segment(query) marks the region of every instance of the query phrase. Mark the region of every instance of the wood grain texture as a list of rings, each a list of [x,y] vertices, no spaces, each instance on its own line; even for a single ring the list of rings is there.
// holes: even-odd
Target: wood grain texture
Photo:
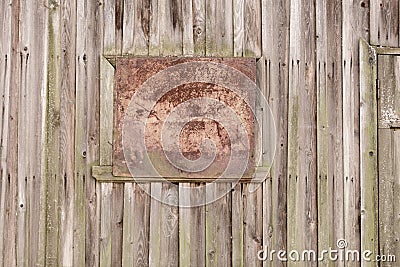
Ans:
[[[61,48],[61,82],[60,125],[60,158],[61,156],[60,174],[63,178],[59,188],[61,212],[60,225],[60,254],[59,265],[66,266],[73,266],[74,254],[74,242],[73,238],[74,234],[74,179],[75,168],[74,164],[75,154],[75,105],[76,101],[75,94],[75,80],[76,76],[75,67],[75,56],[73,52],[76,48],[76,3],[73,1],[62,1],[61,4]]]
[[[239,183],[237,184],[232,184],[233,189],[231,195],[231,199],[232,205],[231,209],[232,223],[232,266],[243,266],[244,262],[244,225],[243,196],[242,191],[243,185]]]
[[[271,168],[270,175],[271,179],[265,181],[263,193],[264,205],[264,221],[263,226],[264,242],[263,246],[272,249],[287,249],[287,221],[288,171],[287,165],[288,159],[288,110],[289,102],[288,98],[289,58],[289,33],[290,1],[284,0],[280,1],[262,1],[262,52],[265,59],[265,64],[266,78],[265,85],[260,85],[264,93],[272,112],[274,118],[276,134],[276,144],[274,160]],[[270,267],[272,263],[281,266],[285,263],[276,262],[271,263],[267,261],[263,264]],[[274,10],[279,10],[279,12],[274,12]],[[271,45],[272,42],[277,45]]]
[[[133,54],[134,50],[134,43],[135,21],[135,2],[133,1],[124,1],[123,13],[122,38],[122,54],[124,55]]]
[[[133,54],[140,56],[149,55],[149,40],[150,28],[151,0],[140,0],[138,1],[134,1],[134,29],[133,50]]]
[[[244,212],[243,216],[244,230],[244,266],[262,266],[262,262],[258,259],[257,255],[259,250],[262,249],[263,228],[262,219],[262,203],[263,189],[260,184],[254,192],[252,184],[245,184],[243,188],[243,208]],[[232,232],[234,229],[232,227]]]
[[[354,249],[360,249],[360,230],[360,214],[360,192],[364,189],[360,189],[360,154],[362,150],[358,148],[362,146],[360,140],[360,112],[361,108],[360,101],[359,76],[360,78],[359,59],[359,50],[358,43],[360,38],[369,39],[368,6],[368,2],[342,2],[342,9],[342,88],[343,125],[342,123],[343,135],[342,139],[343,151],[343,167],[344,201],[344,222],[346,222],[344,239],[352,241],[349,248]]]
[[[232,247],[231,238],[232,234],[231,217],[231,195],[228,193],[221,198],[211,203],[206,206],[206,266],[213,266],[230,265],[232,260],[230,254]],[[206,188],[206,198],[207,202],[214,200],[224,192],[229,192],[231,187],[231,183],[215,184],[215,183]]]
[[[182,2],[177,0],[171,0],[169,1],[158,1],[159,22],[160,44],[160,55],[165,56],[175,56],[182,55],[183,47],[183,29],[182,6]]]
[[[375,84],[377,76],[377,56],[372,48],[362,39],[360,42],[360,131],[360,170],[361,226],[360,244],[361,250],[370,250],[375,256],[378,252],[378,226],[377,222],[378,202],[377,196],[378,186],[376,177],[378,177],[377,154],[377,111],[376,88]],[[376,263],[370,262],[364,266],[376,266]]]
[[[179,266],[205,266],[205,257],[206,253],[205,248],[205,206],[201,206],[197,207],[179,207]],[[180,183],[179,200],[180,203],[199,203],[205,200],[205,189],[204,184],[186,183]],[[180,187],[190,187],[191,191],[184,190]]]
[[[60,87],[61,83],[59,57],[60,59],[61,50],[58,44],[61,41],[59,28],[60,18],[60,7],[53,2],[50,2],[51,8],[49,12],[48,35],[48,47],[49,51],[48,64],[47,108],[46,148],[46,163],[47,195],[46,250],[46,265],[57,265],[59,256],[58,236],[59,232],[59,224],[58,201],[59,186],[62,178],[59,173],[60,167],[59,155],[60,143]]]
[[[7,220],[6,215],[8,207],[7,203],[10,185],[8,166],[11,162],[7,160],[8,153],[9,135],[8,127],[12,117],[10,117],[10,91],[12,87],[12,79],[15,79],[15,73],[12,77],[12,72],[15,67],[15,63],[11,64],[12,60],[17,60],[11,49],[16,47],[11,40],[15,40],[15,33],[11,32],[17,28],[12,24],[16,22],[12,15],[15,13],[12,6],[8,6],[4,3],[2,3],[2,8],[3,12],[2,17],[2,29],[1,34],[2,40],[6,40],[0,49],[1,51],[1,73],[2,89],[1,93],[2,99],[2,117],[1,140],[1,194],[0,211],[2,215],[0,218],[0,248],[3,252],[8,245],[5,241],[6,234],[9,229],[7,227]],[[3,254],[0,258],[0,264],[3,266],[6,261],[6,259]]]
[[[150,196],[145,192],[150,192],[150,184],[142,184],[139,186],[135,185],[135,206],[134,215],[131,219],[135,227],[134,246],[134,266],[148,266],[152,264],[149,261],[149,244],[152,244],[151,239],[151,234],[150,230],[152,227],[152,223],[150,219]]]
[[[378,1],[370,1],[370,24],[371,44],[375,45],[390,46],[399,46],[399,0],[380,0]]]
[[[205,40],[206,44],[206,56],[225,56],[225,57],[233,55],[233,30],[232,19],[233,21],[232,5],[230,1],[224,0],[218,1],[213,0],[209,1],[206,1],[206,36]]]
[[[152,184],[152,194],[162,198],[158,200],[153,198],[151,204],[150,218],[155,221],[150,223],[152,227],[150,229],[150,240],[151,244],[149,257],[151,266],[179,266],[179,234],[178,236],[179,224],[178,206],[179,196],[179,190],[177,185],[169,183],[158,183],[156,184]],[[166,204],[167,203],[173,203],[174,206]],[[154,192],[154,190],[158,190],[158,192]]]
[[[344,210],[343,203],[344,199],[343,190],[343,149],[341,144],[342,140],[342,93],[341,56],[341,48],[340,37],[342,33],[341,22],[341,2],[337,1],[322,1],[317,3],[317,23],[316,27],[317,35],[317,117],[318,185],[318,218],[319,225],[318,230],[318,245],[321,247],[336,247],[336,241],[344,236]],[[333,266],[333,262],[326,259],[321,263],[324,266]],[[344,266],[344,262],[336,262],[337,266]]]
[[[103,51],[104,55],[116,55],[117,53],[116,40],[116,17],[115,4],[117,0],[105,0],[103,4],[105,6],[102,8],[103,12],[103,17],[107,19],[105,25],[104,23],[103,40]]]
[[[122,266],[122,259],[123,251],[122,247],[123,243],[123,223],[124,201],[124,185],[122,184],[114,183],[112,190],[112,204],[111,211],[112,209],[111,220],[111,266]]]
[[[289,185],[288,190],[288,250],[295,249],[301,250],[308,249],[317,250],[317,187],[316,164],[316,98],[315,75],[315,60],[314,56],[315,46],[315,41],[313,37],[315,34],[315,7],[313,3],[301,1],[291,1],[291,14],[290,19],[294,29],[290,33],[290,55],[289,94],[289,142],[288,149],[289,153],[288,162]],[[315,262],[311,262],[308,266],[314,266]],[[294,265],[297,263],[290,263],[289,265]]]
[[[124,187],[124,195],[123,218],[123,223],[122,227],[123,231],[122,254],[122,266],[126,267],[134,265],[135,244],[134,243],[135,230],[135,226],[133,222],[133,218],[135,217],[135,194],[134,190],[137,185],[133,183],[127,183]]]
[[[248,57],[260,57],[262,49],[261,38],[261,2],[258,0],[246,0],[244,4],[244,23],[243,52],[243,56]]]

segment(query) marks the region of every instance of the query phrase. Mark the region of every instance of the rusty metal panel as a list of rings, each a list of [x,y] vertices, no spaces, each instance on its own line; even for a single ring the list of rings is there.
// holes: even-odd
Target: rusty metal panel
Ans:
[[[228,134],[227,129],[237,125],[228,125],[234,123],[228,120],[218,122],[208,117],[197,117],[187,120],[188,113],[196,113],[196,109],[202,109],[201,103],[197,106],[193,103],[187,104],[187,108],[193,110],[189,112],[184,110],[168,123],[184,125],[178,136],[163,135],[163,129],[169,116],[173,113],[175,109],[194,99],[209,99],[217,101],[228,107],[239,117],[248,136],[250,151],[247,168],[243,177],[250,177],[254,171],[254,117],[252,109],[244,99],[239,95],[228,88],[207,81],[184,83],[168,90],[165,94],[160,95],[156,103],[149,112],[146,123],[144,136],[129,136],[130,142],[123,142],[123,130],[128,108],[138,89],[151,78],[169,68],[180,64],[194,62],[207,62],[223,64],[240,72],[254,82],[256,78],[256,64],[255,59],[249,58],[145,58],[119,57],[116,62],[114,93],[114,125],[113,158],[113,175],[127,177],[147,175],[130,173],[124,153],[124,145],[129,146],[144,137],[145,151],[137,151],[137,153],[147,153],[151,160],[152,165],[162,177],[178,177],[187,178],[191,180],[212,177],[218,177],[224,170],[228,164],[229,160],[244,160],[230,158],[232,140]],[[213,162],[205,169],[198,171],[185,171],[170,163],[170,159],[176,154],[182,153],[185,158],[192,161],[200,158],[202,154],[201,145],[205,139],[211,140],[215,146],[215,156]],[[170,156],[168,159],[162,143],[162,138],[176,138],[179,147],[178,151],[168,151]],[[247,96],[250,100],[250,105],[254,105],[254,92],[248,92]],[[168,87],[169,77],[161,77],[166,84],[162,86]],[[219,108],[209,108],[208,112],[219,112]],[[215,74],[204,73],[205,77]],[[173,73],[173,75],[181,75],[181,73]],[[190,72],[183,75],[191,75]],[[135,160],[131,158],[127,160]]]

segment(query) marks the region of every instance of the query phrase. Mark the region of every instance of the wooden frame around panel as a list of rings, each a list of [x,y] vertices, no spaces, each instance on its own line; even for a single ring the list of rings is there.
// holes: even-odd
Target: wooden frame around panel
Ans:
[[[121,183],[128,182],[165,182],[166,180],[170,182],[211,182],[215,180],[217,182],[236,182],[238,179],[225,178],[227,179],[217,179],[214,177],[198,179],[191,179],[180,177],[167,177],[163,178],[157,177],[134,177],[136,178],[114,176],[112,172],[113,136],[113,103],[114,77],[116,62],[116,56],[102,56],[100,62],[100,166],[92,166],[92,175],[98,182],[117,182]],[[256,176],[253,178],[242,178],[240,182],[252,182],[259,183],[264,181],[266,176],[269,172],[270,166],[265,166],[263,162],[261,166],[256,166]],[[257,61],[257,82],[264,94],[266,93],[265,82],[265,62],[263,58],[259,58]],[[266,147],[262,133],[256,133],[258,141],[255,146],[261,146],[255,149],[263,149],[260,147]],[[262,116],[262,111],[256,114],[256,116]],[[262,73],[261,77],[259,77],[259,73]],[[259,117],[258,121],[262,121]]]
[[[379,254],[378,239],[378,231],[379,227],[378,214],[378,92],[377,80],[378,76],[378,55],[387,55],[400,56],[400,48],[385,47],[369,45],[364,39],[361,39],[359,51],[360,61],[360,169],[361,203],[361,251],[370,251],[377,255]],[[368,262],[361,266],[376,266],[377,262]]]

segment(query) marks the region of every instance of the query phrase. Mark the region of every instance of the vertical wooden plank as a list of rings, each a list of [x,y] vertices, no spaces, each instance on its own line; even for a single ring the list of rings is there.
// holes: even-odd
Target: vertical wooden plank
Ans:
[[[377,76],[376,64],[377,56],[374,50],[362,39],[360,42],[360,130],[360,178],[361,200],[361,240],[360,245],[362,251],[369,250],[376,256],[378,253],[378,248],[377,203],[377,178],[378,174],[377,167],[377,116],[376,89],[375,84]],[[371,262],[365,262],[362,266],[376,266],[377,263]]]
[[[165,203],[174,203],[174,205],[178,205],[179,197],[178,185],[166,183],[156,183],[152,185],[152,196],[153,192],[162,198],[162,202],[153,198],[151,202],[150,219],[151,217],[150,239],[149,264],[152,266],[178,266],[179,262],[179,235],[178,237],[179,222],[178,207],[176,206],[171,206]],[[156,192],[153,190],[159,190]]]
[[[85,257],[83,242],[84,242],[85,228],[85,208],[83,203],[85,198],[84,193],[84,183],[86,160],[86,119],[85,115],[87,82],[87,68],[86,43],[87,30],[86,23],[87,6],[81,1],[77,1],[77,17],[76,21],[77,25],[76,36],[76,84],[75,123],[75,170],[74,191],[74,238],[74,265],[83,264],[81,259]],[[89,258],[88,262],[91,262]]]
[[[288,170],[289,174],[288,201],[288,250],[295,249],[299,250],[310,249],[317,250],[317,204],[316,149],[316,99],[315,76],[315,7],[312,2],[302,1],[291,1],[290,25],[294,25],[290,33],[290,50],[291,62],[289,78],[289,143],[288,147],[289,155]],[[311,262],[309,266],[314,266],[316,262]]]
[[[348,249],[361,249],[360,244],[360,231],[362,235],[359,222],[360,214],[360,193],[364,189],[360,189],[360,138],[360,105],[359,74],[359,38],[369,39],[369,7],[368,2],[354,2],[342,1],[342,74],[343,78],[342,85],[343,91],[342,95],[343,119],[342,127],[343,131],[343,170],[344,202],[344,221],[346,224],[344,230],[344,238],[350,241]],[[351,266],[356,266],[355,263],[347,263]]]
[[[205,266],[205,206],[191,207],[185,207],[179,206],[179,266]],[[192,203],[190,204],[200,203],[205,201],[205,189],[204,184],[180,183],[179,200],[180,203]],[[186,189],[182,189],[182,187],[191,187],[190,192]]]
[[[133,42],[134,46],[134,54],[139,56],[144,55],[148,55],[149,51],[149,38],[150,28],[151,0],[140,0],[138,1],[134,1],[135,5],[134,10],[134,19],[135,17],[134,24],[135,25],[134,32],[134,38]]]
[[[261,2],[258,0],[245,0],[244,7],[244,44],[243,56],[250,57],[260,57],[262,49],[261,38]]]
[[[47,155],[47,171],[46,175],[47,179],[47,216],[46,265],[57,265],[59,253],[58,240],[59,228],[58,197],[58,187],[61,181],[59,172],[60,162],[59,160],[60,138],[60,63],[59,59],[61,54],[60,47],[60,8],[57,2],[49,1],[48,3],[50,7],[48,22],[48,45],[49,49],[48,62],[48,79],[47,96],[48,100],[47,105]]]
[[[149,41],[149,56],[158,56],[160,51],[160,33],[159,20],[160,14],[158,0],[151,0],[150,3],[151,7],[150,18]]]
[[[15,5],[13,6],[8,5],[4,2],[2,7],[4,18],[1,28],[2,29],[1,34],[4,45],[0,48],[2,61],[1,67],[2,83],[3,88],[2,97],[4,100],[2,103],[2,108],[4,111],[2,115],[1,142],[1,176],[2,180],[1,187],[1,203],[0,211],[3,216],[0,216],[0,251],[3,253],[0,258],[0,263],[3,267],[6,260],[4,256],[5,247],[10,245],[6,243],[6,235],[9,230],[7,227],[8,221],[7,215],[9,187],[10,182],[9,175],[9,167],[7,163],[9,154],[8,150],[9,140],[9,126],[11,122],[10,111],[10,101],[11,103],[10,91],[13,85],[11,79],[15,77],[15,66],[18,64],[13,61],[18,59],[16,58],[15,53],[11,50],[16,48],[13,42],[16,38],[16,30],[19,28],[15,26],[16,18],[11,15],[16,14]]]
[[[124,195],[124,185],[120,184],[114,183],[112,189],[112,212],[111,217],[112,221],[111,230],[112,235],[111,236],[111,266],[122,266],[122,258],[123,252],[122,254],[123,235],[122,237],[123,232],[122,223],[123,223]]]
[[[134,250],[135,246],[134,241],[134,237],[136,232],[135,226],[133,222],[133,218],[135,217],[134,209],[135,211],[135,196],[134,192],[135,188],[135,183],[126,183],[124,187],[124,196],[123,219],[123,237],[122,260],[122,266],[125,267],[134,266],[134,255],[135,251]]]
[[[249,191],[252,187],[251,184],[244,184],[243,192],[244,194],[243,199],[244,217],[243,215],[244,229],[244,266],[262,266],[262,262],[257,258],[258,251],[262,249],[262,239],[263,235],[262,222],[262,197],[263,189],[261,185],[253,192]],[[236,229],[232,228],[232,232]]]
[[[231,199],[232,204],[231,208],[232,220],[231,218],[232,226],[232,266],[243,266],[244,262],[244,225],[243,202],[243,198],[242,189],[243,185],[241,183],[237,183],[233,189]]]
[[[206,2],[206,56],[216,56],[227,57],[233,55],[233,18],[232,1],[224,0],[219,1],[211,0]]]
[[[75,71],[76,19],[76,2],[65,0],[60,3],[61,7],[61,52],[61,80],[60,135],[60,174],[63,178],[59,188],[60,202],[60,240],[59,238],[60,253],[59,264],[63,266],[73,266],[74,226],[74,174],[75,142],[74,138],[75,130],[75,81],[76,75]]]
[[[85,263],[82,259],[85,259],[85,247],[82,243],[84,244],[85,232],[85,192],[84,186],[86,162],[86,152],[87,148],[86,139],[87,131],[86,124],[87,120],[85,115],[86,111],[86,104],[87,98],[86,94],[87,88],[87,72],[86,39],[88,34],[87,23],[87,19],[88,7],[81,1],[77,1],[76,38],[76,84],[75,123],[75,158],[74,199],[74,249],[74,265]],[[91,262],[90,257],[87,262]]]
[[[375,45],[390,46],[398,47],[399,43],[399,0],[378,0],[376,1],[370,1],[370,31],[371,37],[370,42]],[[368,5],[365,2],[364,5]]]
[[[112,230],[112,199],[113,183],[101,183],[101,216],[100,225],[101,223],[100,230],[100,267],[107,266],[112,266],[112,242],[110,233]]]
[[[193,4],[192,0],[188,0],[186,1],[182,1],[182,16],[183,24],[182,22],[183,28],[183,49],[182,51],[183,55],[187,55],[189,56],[194,54],[194,31],[193,22],[194,24],[193,17]]]
[[[124,0],[115,0],[115,46],[117,55],[121,55],[122,54],[123,42],[123,24],[124,4]]]
[[[194,54],[200,56],[205,55],[206,49],[206,11],[205,7],[206,1],[204,0],[192,0],[193,18],[193,27],[194,49]]]
[[[172,0],[168,3],[165,1],[158,1],[159,20],[160,46],[160,55],[167,56],[173,56],[182,55],[183,47],[182,40],[183,42],[183,30],[182,5],[182,1],[176,0]]]
[[[341,21],[341,1],[321,1],[317,3],[317,24],[316,28],[317,34],[317,119],[318,185],[318,246],[322,248],[331,247],[336,247],[336,241],[343,238],[344,234],[344,216],[343,205],[344,201],[343,192],[343,178],[342,127],[342,100],[341,49],[340,39],[342,34]],[[333,266],[333,264],[340,266],[344,266],[344,262],[340,261],[335,263],[326,259],[319,264],[326,266]]]
[[[113,123],[113,99],[114,77],[115,68],[109,63],[107,59],[101,56],[100,63],[100,165],[112,165],[112,157]]]
[[[378,129],[378,157],[379,165],[378,163],[379,183],[379,236],[379,252],[382,254],[394,254],[395,250],[396,238],[394,231],[394,201],[394,195],[395,175],[394,170],[395,166],[393,165],[395,156],[394,151],[394,142],[391,129]],[[378,69],[380,71],[380,65]]]
[[[289,35],[290,1],[286,0],[275,1],[271,0],[262,2],[262,52],[265,59],[266,68],[265,94],[271,109],[275,121],[277,144],[273,164],[270,171],[270,175],[271,179],[265,181],[263,194],[264,202],[264,227],[263,231],[264,235],[264,249],[267,247],[271,249],[284,250],[287,248],[287,196],[289,191],[287,178],[288,174],[287,164],[288,160],[288,105],[289,49]],[[269,262],[264,262],[264,266],[284,266],[282,262],[274,261],[273,263]],[[297,101],[294,97],[291,101]],[[296,135],[293,128],[293,136]],[[293,124],[295,118],[292,117]]]
[[[149,248],[149,244],[154,244],[150,240],[152,232],[148,232],[152,229],[152,223],[150,219],[150,198],[147,194],[150,190],[150,184],[141,184],[140,186],[136,185],[135,188],[135,208],[133,217],[131,217],[131,221],[134,225],[135,229],[134,246],[134,266],[149,266]]]
[[[87,27],[93,29],[87,37],[87,93],[86,113],[87,122],[86,126],[87,132],[86,140],[87,144],[86,157],[85,176],[83,177],[85,193],[83,196],[84,201],[82,202],[85,208],[85,217],[84,221],[86,225],[85,229],[85,233],[81,238],[79,247],[86,253],[81,253],[77,258],[80,262],[78,266],[84,263],[93,265],[97,264],[99,257],[99,216],[100,218],[99,209],[100,205],[98,195],[100,195],[100,187],[92,176],[91,171],[92,166],[99,165],[99,156],[100,104],[99,106],[100,98],[100,84],[99,80],[100,66],[100,59],[99,55],[104,51],[102,39],[105,18],[103,16],[103,6],[91,1],[88,5],[88,14]],[[84,54],[81,59],[85,60]]]
[[[29,119],[31,119],[31,113],[28,109],[30,98],[30,93],[27,89],[28,77],[28,71],[30,63],[29,58],[30,39],[28,34],[32,25],[30,22],[31,18],[31,12],[28,11],[33,8],[29,2],[25,5],[21,5],[19,13],[19,43],[18,48],[20,52],[20,59],[21,61],[19,82],[18,117],[18,133],[16,138],[18,143],[17,152],[17,177],[16,219],[16,264],[19,266],[25,266],[28,262],[26,251],[26,245],[29,228],[27,221],[29,215],[26,208],[28,204],[27,201],[28,199],[27,182],[30,171],[28,161],[30,141],[28,129],[29,127]]]
[[[244,43],[245,21],[245,10],[244,6],[245,0],[233,0],[233,40],[234,46],[233,44],[234,49],[233,53],[234,55],[239,57],[243,56]]]
[[[134,48],[134,40],[135,18],[135,14],[134,1],[124,1],[123,16],[123,26],[122,35],[123,33],[122,42],[122,54],[124,55],[133,54]]]
[[[117,54],[116,41],[115,39],[116,35],[116,27],[115,22],[116,24],[115,9],[115,1],[119,1],[117,0],[105,0],[103,4],[104,8],[103,9],[103,16],[105,19],[103,37],[103,54],[106,55],[115,55]]]
[[[393,196],[394,196],[392,201],[394,213],[392,214],[393,218],[393,235],[398,238],[400,234],[400,223],[399,225],[400,219],[399,213],[400,207],[400,150],[400,133],[399,129],[394,129],[392,133],[393,135],[393,144],[394,142],[393,149],[393,165],[395,166],[394,171]],[[395,244],[393,244],[393,251],[392,255],[400,255],[400,246],[398,241],[395,237]]]
[[[206,201],[211,203],[206,205],[206,266],[227,266],[231,265],[231,253],[232,247],[231,238],[232,234],[231,221],[231,206],[232,208],[231,195],[230,193],[215,201],[216,197],[223,192],[227,192],[232,185],[228,183],[220,183],[218,184],[214,183],[206,188]],[[209,201],[213,200],[213,202]]]

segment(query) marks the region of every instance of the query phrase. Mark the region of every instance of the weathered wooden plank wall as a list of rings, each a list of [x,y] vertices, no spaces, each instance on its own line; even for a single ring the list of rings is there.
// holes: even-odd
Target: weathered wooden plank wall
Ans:
[[[187,0],[102,0],[59,0],[37,1],[8,0],[0,2],[0,84],[1,174],[0,207],[0,266],[58,265],[63,266],[156,266],[165,265],[222,266],[231,265],[260,266],[256,253],[263,245],[276,250],[281,249],[335,247],[336,239],[345,238],[351,249],[361,248],[362,237],[360,232],[359,99],[358,41],[361,36],[377,45],[399,46],[399,13],[397,0],[320,0],[316,1],[296,0]],[[248,185],[237,185],[232,192],[213,204],[191,209],[169,207],[153,200],[137,184],[98,184],[91,175],[91,165],[111,165],[111,131],[104,135],[99,134],[105,120],[111,118],[112,92],[106,91],[113,78],[102,55],[117,55],[121,54],[140,56],[240,56],[261,57],[265,65],[261,87],[266,93],[274,115],[277,129],[277,148],[274,163],[267,180],[255,193],[249,193]],[[205,198],[231,185],[217,185],[211,190],[185,195],[166,184],[154,183],[146,186],[177,202],[181,199]],[[287,263],[265,261],[263,266],[283,266]]]

